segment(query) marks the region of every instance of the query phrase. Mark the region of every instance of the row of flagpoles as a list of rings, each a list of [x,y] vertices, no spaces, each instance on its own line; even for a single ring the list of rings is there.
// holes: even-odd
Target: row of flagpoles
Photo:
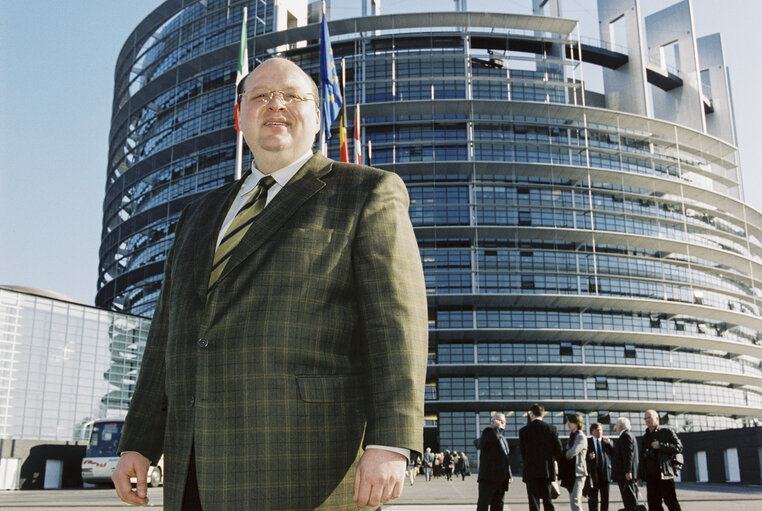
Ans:
[[[340,116],[340,161],[349,162],[349,154],[347,132],[345,125],[346,113],[346,106],[342,96],[342,90],[345,90],[346,83],[345,62],[342,57],[342,79],[340,84],[334,61],[325,12],[325,4],[323,0],[320,46],[320,93],[322,98],[321,115],[320,149],[323,155],[327,155],[327,144],[326,139],[331,139],[331,127],[336,118]],[[247,7],[243,7],[243,18],[239,48],[236,78],[236,91],[240,81],[249,73],[248,58],[247,29]],[[239,125],[240,106],[236,92],[234,116],[237,134],[235,179],[240,179],[242,172],[243,148],[243,135]],[[362,153],[360,107],[359,103],[355,105],[354,120],[354,163],[359,164],[363,163]],[[371,142],[368,140],[368,162],[370,163],[372,153]]]

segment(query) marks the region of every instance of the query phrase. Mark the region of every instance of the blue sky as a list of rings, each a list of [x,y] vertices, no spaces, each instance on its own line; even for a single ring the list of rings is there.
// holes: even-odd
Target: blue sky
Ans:
[[[52,290],[92,305],[96,289],[102,211],[115,61],[125,40],[138,23],[162,2],[155,0],[0,0],[0,284],[20,285]],[[762,101],[760,97],[762,43],[757,32],[762,9],[760,0],[725,0],[719,9],[717,0],[693,0],[697,36],[718,32],[722,33],[726,62],[730,69],[747,202],[762,211],[762,144],[756,138],[756,121],[762,118]],[[582,20],[583,35],[597,36],[595,0],[564,0],[563,17]],[[453,10],[452,0],[381,0],[382,13],[440,10]],[[529,12],[532,0],[468,1],[469,11]],[[360,0],[334,0],[333,19],[360,16]],[[674,2],[666,0],[640,0],[644,16]]]

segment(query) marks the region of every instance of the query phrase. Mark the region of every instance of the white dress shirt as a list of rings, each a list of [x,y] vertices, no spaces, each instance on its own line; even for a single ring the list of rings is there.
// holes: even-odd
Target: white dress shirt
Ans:
[[[231,205],[219,232],[216,247],[219,247],[222,239],[241,208],[246,204],[259,182],[265,175],[256,168],[255,162],[251,163],[251,172],[247,177],[241,187],[237,196]],[[294,162],[270,174],[274,178],[275,182],[268,190],[265,206],[267,206],[279,192],[293,177],[298,171],[313,155],[312,151],[310,150]]]

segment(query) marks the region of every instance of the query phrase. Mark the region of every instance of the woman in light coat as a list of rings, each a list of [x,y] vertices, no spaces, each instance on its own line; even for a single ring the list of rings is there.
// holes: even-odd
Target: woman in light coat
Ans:
[[[588,474],[586,461],[587,439],[584,433],[584,423],[582,417],[578,414],[567,415],[567,427],[570,431],[570,435],[567,444],[565,454],[566,460],[572,460],[575,480],[572,488],[570,491],[570,503],[572,511],[582,511],[582,494],[586,478]]]

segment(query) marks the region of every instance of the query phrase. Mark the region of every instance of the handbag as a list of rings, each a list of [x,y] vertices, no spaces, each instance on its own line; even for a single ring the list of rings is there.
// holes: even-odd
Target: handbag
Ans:
[[[561,495],[559,481],[555,480],[551,482],[551,488],[550,490],[551,498],[554,499],[558,498]]]

